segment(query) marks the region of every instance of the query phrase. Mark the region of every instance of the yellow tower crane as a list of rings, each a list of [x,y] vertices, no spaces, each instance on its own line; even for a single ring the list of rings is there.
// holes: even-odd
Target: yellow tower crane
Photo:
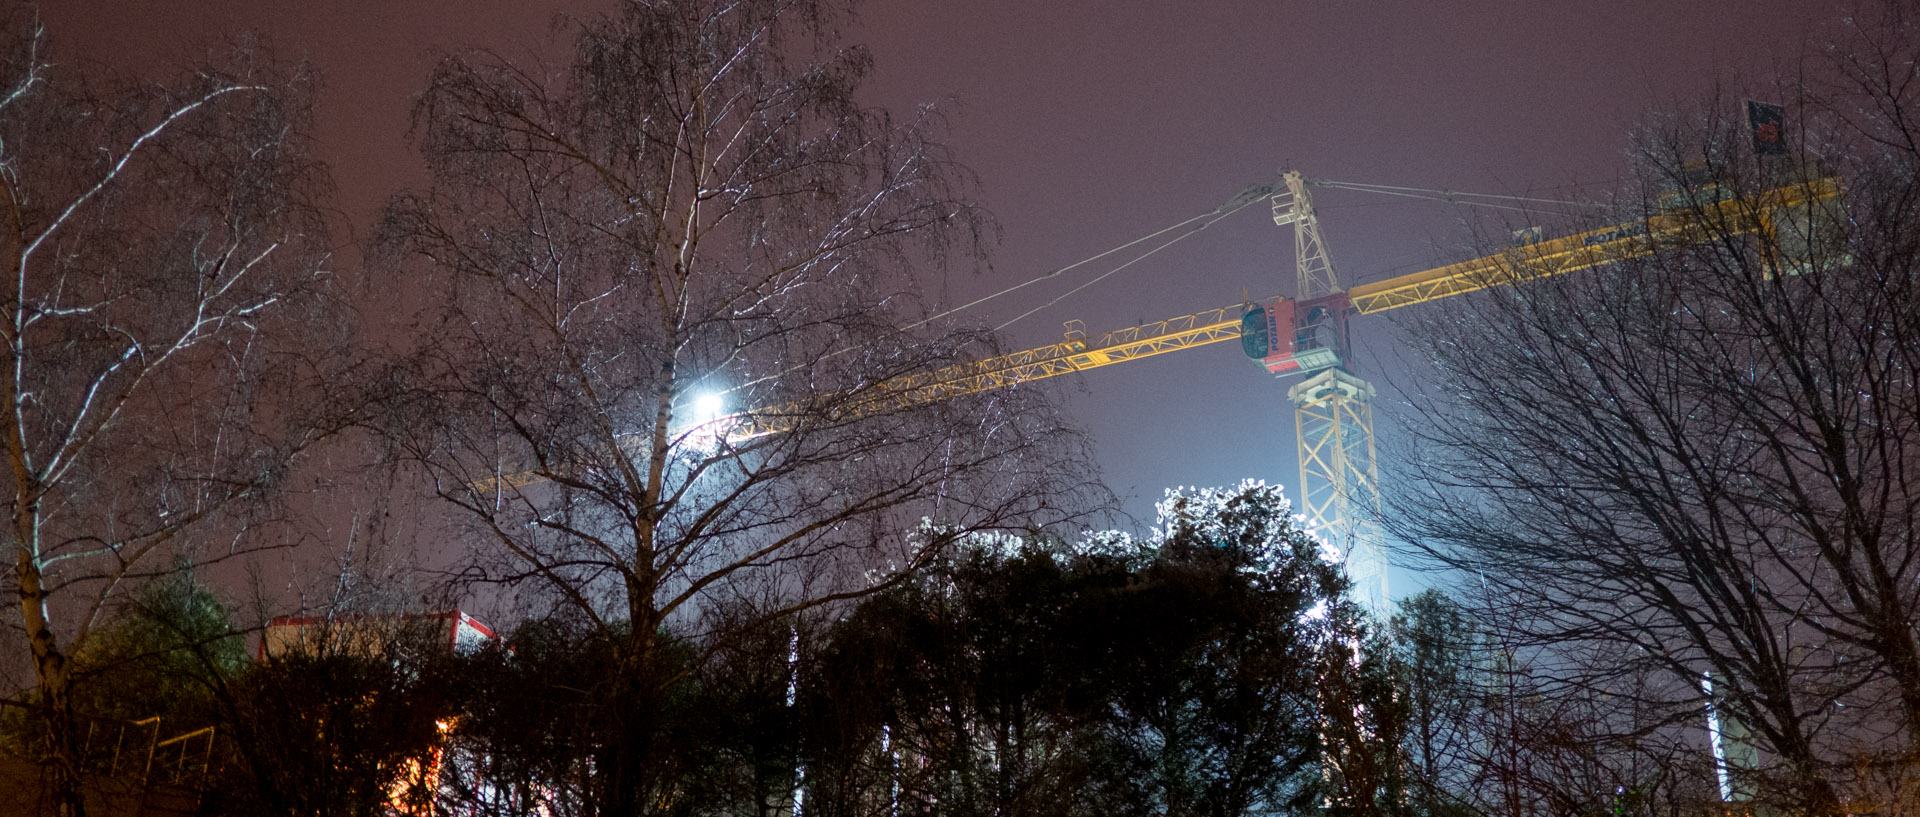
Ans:
[[[1239,304],[1114,331],[1090,340],[1079,321],[1069,321],[1066,338],[1055,344],[897,379],[872,390],[871,396],[844,410],[859,412],[929,402],[1188,349],[1239,338],[1246,354],[1277,376],[1306,375],[1288,391],[1295,408],[1302,513],[1317,532],[1342,552],[1362,602],[1378,614],[1386,611],[1387,588],[1383,538],[1377,521],[1381,505],[1372,406],[1375,387],[1349,370],[1347,319],[1354,314],[1371,314],[1488,288],[1587,269],[1672,248],[1751,233],[1770,235],[1767,246],[1788,248],[1810,240],[1814,203],[1838,197],[1841,188],[1835,178],[1818,178],[1736,198],[1713,186],[1688,192],[1684,202],[1649,217],[1555,239],[1519,244],[1496,254],[1343,289],[1327,253],[1308,190],[1315,182],[1289,170],[1278,183],[1242,194],[1270,198],[1275,224],[1295,227],[1297,297],[1277,297],[1260,304]],[[736,414],[727,436],[738,441],[783,432],[806,413],[794,406]],[[1795,258],[1780,259],[1789,272]]]
[[[1689,191],[1649,217],[1555,239],[1518,244],[1491,255],[1350,288],[1341,287],[1321,236],[1308,188],[1318,182],[1287,170],[1277,184],[1250,188],[1235,203],[1269,199],[1275,224],[1295,228],[1297,297],[1238,304],[1088,337],[1080,321],[1069,321],[1066,337],[1059,343],[902,377],[871,386],[861,398],[837,408],[843,414],[859,415],[955,397],[1240,338],[1244,353],[1276,376],[1305,375],[1288,393],[1295,407],[1302,514],[1324,539],[1341,550],[1361,601],[1378,614],[1387,611],[1386,565],[1378,519],[1381,507],[1372,406],[1375,387],[1350,371],[1347,324],[1351,315],[1376,313],[1488,288],[1577,271],[1678,247],[1750,233],[1769,236],[1765,245],[1784,251],[1778,267],[1787,272],[1810,252],[1816,220],[1814,204],[1840,195],[1838,179],[1821,177],[1736,198],[1710,183]],[[752,408],[712,421],[735,444],[788,431],[813,414],[806,405]],[[507,474],[474,486],[482,490],[541,482],[541,473]]]

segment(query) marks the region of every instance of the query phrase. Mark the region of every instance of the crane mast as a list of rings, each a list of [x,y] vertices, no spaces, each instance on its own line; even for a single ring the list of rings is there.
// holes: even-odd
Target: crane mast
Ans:
[[[1293,326],[1289,327],[1274,319],[1268,327],[1270,341],[1291,328],[1294,348],[1308,352],[1304,357],[1297,355],[1272,372],[1279,377],[1303,370],[1309,376],[1288,390],[1294,409],[1300,496],[1297,505],[1314,532],[1339,552],[1359,601],[1375,615],[1386,615],[1389,595],[1383,534],[1378,521],[1381,508],[1372,405],[1375,387],[1349,370],[1346,315],[1351,311],[1321,235],[1306,180],[1295,170],[1282,173],[1282,185],[1271,198],[1274,224],[1294,227],[1297,284]]]

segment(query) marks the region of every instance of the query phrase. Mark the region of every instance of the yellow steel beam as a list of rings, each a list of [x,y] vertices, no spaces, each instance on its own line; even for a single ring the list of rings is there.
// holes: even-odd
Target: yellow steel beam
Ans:
[[[999,388],[1014,383],[1036,380],[1219,342],[1239,337],[1244,305],[1235,305],[1110,332],[1091,343],[1078,337],[1048,346],[939,370],[906,385],[915,403]]]
[[[1646,219],[1509,249],[1497,254],[1351,288],[1348,293],[1355,311],[1366,314],[1422,303],[1490,287],[1567,273],[1650,254],[1661,250],[1769,229],[1773,215],[1784,209],[1840,195],[1838,179],[1824,178],[1656,216]]]
[[[1095,340],[1072,336],[1058,343],[882,382],[832,410],[836,416],[859,416],[956,397],[1234,339],[1240,336],[1240,320],[1247,307],[1234,305],[1109,332]],[[723,418],[727,438],[734,443],[790,431],[818,412],[803,403],[791,403]]]
[[[740,412],[705,423],[733,445],[792,431],[810,420],[859,417],[1162,354],[1238,338],[1245,305],[1234,305],[1108,332],[1094,341],[1072,334],[1060,343],[883,381],[851,394],[836,395],[831,402],[793,402]],[[482,492],[540,484],[553,476],[546,470],[529,470],[476,481],[473,486]],[[622,448],[639,444],[639,434],[621,437]]]

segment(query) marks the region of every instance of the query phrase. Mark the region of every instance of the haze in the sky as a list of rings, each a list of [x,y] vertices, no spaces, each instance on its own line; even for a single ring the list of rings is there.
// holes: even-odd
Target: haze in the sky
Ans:
[[[1282,166],[1331,180],[1571,199],[1600,195],[1626,169],[1629,132],[1650,113],[1717,104],[1728,109],[1800,56],[1844,10],[1843,4],[1794,0],[1620,0],[1540,3],[1523,0],[944,0],[868,3],[848,40],[868,44],[877,60],[868,98],[906,115],[918,104],[937,103],[951,122],[950,142],[979,177],[983,198],[1004,229],[988,270],[927,271],[928,291],[948,304],[966,302],[1208,211],[1252,183],[1272,181]],[[406,145],[409,105],[437,52],[473,47],[562,59],[551,33],[553,16],[611,8],[612,0],[209,0],[193,3],[63,0],[42,4],[57,59],[91,58],[138,71],[202,51],[215,38],[257,29],[285,56],[308,60],[324,74],[318,137],[337,178],[343,217],[362,237],[385,197],[423,177]],[[1106,478],[1145,522],[1164,487],[1230,484],[1251,476],[1296,487],[1293,418],[1285,387],[1244,358],[1234,344],[1221,344],[1045,383],[1091,431]],[[1008,328],[1014,347],[1052,343],[1066,319],[1084,319],[1089,334],[1292,291],[1292,239],[1255,206]],[[1351,285],[1462,258],[1473,239],[1465,223],[1486,213],[1429,201],[1329,190],[1316,203],[1338,274]],[[1382,433],[1390,437],[1395,384],[1420,375],[1397,364],[1385,321],[1358,325],[1359,372],[1381,382]],[[993,326],[1028,312],[1113,267],[1095,264],[969,313],[968,320]]]

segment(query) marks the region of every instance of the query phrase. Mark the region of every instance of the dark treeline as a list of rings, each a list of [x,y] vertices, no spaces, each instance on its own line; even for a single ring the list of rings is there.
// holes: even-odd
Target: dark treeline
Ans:
[[[191,784],[203,814],[603,815],[616,756],[636,741],[650,746],[648,814],[789,816],[1178,815],[1229,817],[1279,813],[1442,816],[1494,813],[1509,795],[1553,785],[1555,812],[1597,815],[1645,810],[1630,769],[1613,766],[1599,716],[1526,681],[1497,628],[1436,591],[1410,598],[1387,624],[1372,624],[1348,595],[1349,583],[1272,487],[1252,486],[1171,494],[1159,533],[1141,542],[1115,531],[1076,538],[1003,534],[967,538],[904,582],[850,604],[772,620],[751,609],[728,610],[694,627],[662,627],[660,659],[648,666],[663,698],[648,721],[632,721],[618,623],[610,633],[562,608],[466,649],[451,650],[445,620],[380,614],[302,624],[298,640],[248,655],[219,598],[182,571],[115,616],[79,663],[81,707],[106,727],[147,716],[215,727],[211,737],[159,755],[149,779]],[[1701,759],[1676,753],[1666,771],[1703,768]]]
[[[310,626],[300,647],[245,658],[217,599],[184,574],[156,586],[105,630],[81,671],[100,670],[101,683],[86,684],[88,712],[218,724],[215,764],[190,761],[210,814],[605,814],[610,757],[636,740],[654,745],[647,813],[667,815],[1188,815],[1222,817],[1333,807],[1358,814],[1400,812],[1400,770],[1343,775],[1362,755],[1396,766],[1399,749],[1378,743],[1397,734],[1399,663],[1376,635],[1374,658],[1357,656],[1368,634],[1340,572],[1295,525],[1277,489],[1251,486],[1170,497],[1164,533],[1144,542],[1109,533],[1076,541],[1005,535],[967,540],[905,582],[839,610],[771,620],[745,610],[692,632],[662,628],[661,704],[648,722],[629,721],[619,638],[564,612],[529,620],[477,650],[449,650],[444,623],[375,616]],[[1363,728],[1340,730],[1330,710],[1367,719]]]

